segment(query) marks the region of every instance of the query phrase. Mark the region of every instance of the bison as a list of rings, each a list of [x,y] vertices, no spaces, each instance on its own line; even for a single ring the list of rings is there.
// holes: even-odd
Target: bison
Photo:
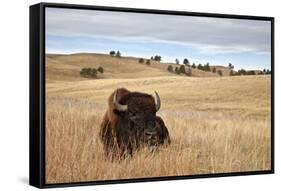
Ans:
[[[141,146],[148,146],[150,150],[154,150],[158,148],[159,145],[170,144],[170,139],[168,130],[162,118],[156,115],[156,113],[160,108],[161,103],[159,95],[155,91],[155,98],[151,95],[138,92],[131,92],[124,88],[118,88],[109,96],[108,103],[108,108],[104,116],[102,121],[99,135],[107,155],[111,153],[112,158],[113,156],[123,157],[127,155],[132,156],[133,152]]]

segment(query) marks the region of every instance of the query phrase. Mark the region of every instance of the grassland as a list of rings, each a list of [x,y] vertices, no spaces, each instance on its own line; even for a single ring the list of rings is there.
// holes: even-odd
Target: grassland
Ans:
[[[187,77],[175,75],[166,71],[165,67],[153,62],[151,66],[138,64],[136,59],[130,58],[118,59],[103,55],[95,55],[82,54],[70,56],[49,55],[47,59],[46,110],[46,183],[55,183],[85,181],[131,178],[200,174],[212,173],[266,170],[270,169],[270,139],[271,135],[270,100],[270,75],[249,76],[221,77],[204,75],[204,77]],[[167,147],[162,147],[157,153],[151,154],[144,148],[137,152],[132,158],[128,158],[122,161],[108,161],[103,153],[103,149],[98,137],[99,126],[103,115],[107,107],[106,102],[108,96],[118,87],[125,87],[132,91],[139,91],[152,94],[156,90],[161,98],[162,105],[158,115],[163,118],[169,130],[171,137],[171,145]],[[79,76],[79,70],[83,67],[97,66],[102,65],[105,69],[105,75],[100,79],[84,79]]]

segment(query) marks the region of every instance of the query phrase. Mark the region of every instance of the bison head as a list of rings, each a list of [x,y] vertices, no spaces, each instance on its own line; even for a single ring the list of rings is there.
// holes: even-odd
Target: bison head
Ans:
[[[146,94],[137,92],[131,92],[128,94],[119,98],[118,93],[118,89],[113,96],[113,104],[115,109],[115,113],[120,116],[120,120],[121,126],[127,127],[131,134],[135,135],[137,139],[140,139],[149,143],[150,138],[155,134],[156,122],[156,113],[160,108],[161,103],[160,98],[157,92],[155,92],[155,98],[151,95]]]

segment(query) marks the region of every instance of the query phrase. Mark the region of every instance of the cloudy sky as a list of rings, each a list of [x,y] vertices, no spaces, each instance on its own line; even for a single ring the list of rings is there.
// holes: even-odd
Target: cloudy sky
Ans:
[[[107,53],[111,50],[120,50],[123,56],[132,56],[149,58],[153,55],[161,55],[164,62],[175,62],[176,57],[182,62],[183,58],[188,58],[192,62],[204,64],[208,62],[212,65],[226,65],[230,62],[238,69],[242,68],[247,69],[257,69],[270,68],[271,62],[271,43],[271,26],[270,21],[240,20],[236,19],[227,19],[200,17],[148,14],[117,12],[85,10],[46,8],[46,49],[47,53],[71,53],[86,52]]]

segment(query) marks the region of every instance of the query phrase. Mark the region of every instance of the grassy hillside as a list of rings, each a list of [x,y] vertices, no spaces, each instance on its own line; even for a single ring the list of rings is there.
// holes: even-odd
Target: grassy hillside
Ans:
[[[85,78],[80,77],[79,73],[81,69],[87,67],[96,68],[101,66],[105,69],[105,73],[99,77],[102,78],[138,78],[160,76],[178,76],[178,75],[167,71],[167,67],[172,64],[173,68],[180,66],[175,64],[161,63],[151,60],[151,65],[147,66],[145,63],[141,64],[138,58],[130,57],[123,57],[119,58],[108,55],[102,54],[95,54],[79,53],[81,54],[64,55],[48,54],[46,57],[46,65],[47,69],[46,76],[47,82],[54,81],[70,81],[85,80]],[[192,69],[192,76],[199,77],[205,77],[218,76],[218,74],[210,72],[206,72],[201,70],[196,69]],[[228,75],[230,71],[226,68],[221,66],[224,75]]]
[[[79,73],[82,68],[88,67],[92,68],[102,66],[106,72],[100,77],[105,78],[137,78],[155,76],[172,76],[176,74],[167,73],[167,70],[146,66],[148,65],[138,63],[138,59],[134,58],[124,58],[126,57],[118,58],[107,55],[101,54],[75,54],[71,55],[47,55],[47,61],[47,76],[46,74],[47,81],[51,80],[66,81],[86,80],[80,77]]]

